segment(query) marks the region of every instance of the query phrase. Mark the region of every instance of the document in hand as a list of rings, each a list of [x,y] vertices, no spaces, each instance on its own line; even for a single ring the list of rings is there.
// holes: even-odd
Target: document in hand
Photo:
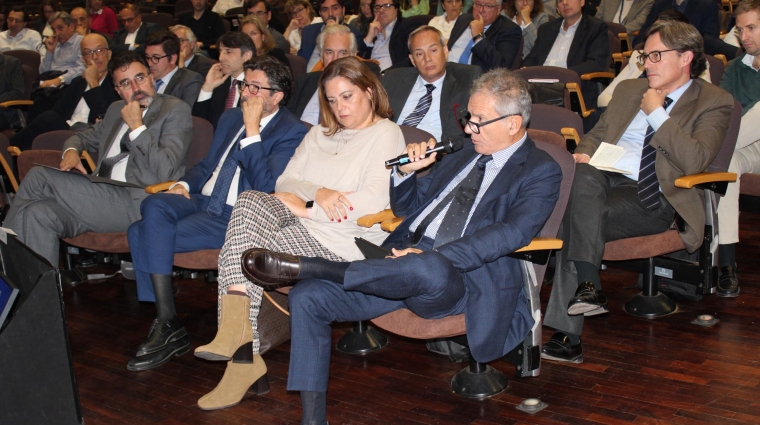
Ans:
[[[604,142],[602,142],[589,162],[589,164],[600,170],[624,174],[631,174],[631,172],[614,167],[614,166],[625,154],[625,149],[622,147]]]

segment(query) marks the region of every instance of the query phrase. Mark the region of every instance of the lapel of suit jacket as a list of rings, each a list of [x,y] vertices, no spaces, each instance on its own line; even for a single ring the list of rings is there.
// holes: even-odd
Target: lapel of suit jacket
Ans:
[[[179,80],[181,79],[182,73],[182,68],[178,68],[174,75],[172,77],[168,84],[164,90],[165,95],[166,94],[171,94],[177,84],[179,84]]]
[[[507,18],[500,14],[499,14],[497,18],[490,26],[485,32],[486,39],[487,38],[492,38],[495,33],[499,31],[504,24],[504,20],[508,19]]]
[[[439,111],[442,129],[446,121],[449,108],[453,108],[454,105],[453,98],[457,90],[457,80],[452,71],[447,69],[446,75],[443,82],[441,91]]]
[[[648,82],[645,80],[638,86],[632,88],[628,94],[621,93],[619,94],[630,101],[625,102],[624,112],[618,116],[624,119],[611,118],[611,123],[614,123],[615,127],[612,127],[611,136],[610,140],[603,140],[606,142],[616,144],[640,110],[640,102],[641,98],[648,88]]]
[[[673,119],[678,121],[680,127],[684,128],[686,123],[682,122],[682,120],[686,119],[688,111],[693,109],[694,105],[697,101],[700,91],[698,80],[692,78],[690,87],[686,89],[677,102],[670,111],[669,116]]]
[[[398,88],[396,89],[391,89],[391,93],[392,91],[400,94],[395,96],[390,96],[391,108],[394,112],[392,119],[395,122],[397,122],[402,111],[419,77],[419,71],[415,68],[401,68],[405,71],[399,71],[395,74],[399,74],[402,72],[408,72],[409,78],[400,78],[396,81],[392,82],[393,86]]]
[[[216,105],[212,104],[212,108],[222,108],[222,113],[224,112],[224,108],[226,101],[227,95],[229,91],[232,76],[228,76],[223,83],[214,90],[214,92],[218,93],[216,97]],[[212,93],[212,99],[214,98],[213,91]]]
[[[588,25],[588,17],[582,14],[581,19],[570,46],[568,53],[567,60],[568,66],[572,59],[575,59],[579,51],[582,40],[583,42]]]
[[[447,46],[450,50],[469,26],[469,24],[473,19],[472,14],[468,13],[467,14],[463,14],[458,17],[452,30]]]
[[[439,177],[435,182],[431,183],[427,196],[428,201],[420,208],[420,212],[431,202],[437,198],[448,185],[454,177],[458,175],[478,154],[478,153],[471,149],[470,155],[457,155],[456,160],[446,166],[446,170],[450,171]]]
[[[106,157],[112,146],[115,140],[114,140],[119,131],[125,123],[120,115],[117,120],[117,124],[112,127],[107,139],[105,140],[106,142],[104,149],[99,156],[99,164]]]

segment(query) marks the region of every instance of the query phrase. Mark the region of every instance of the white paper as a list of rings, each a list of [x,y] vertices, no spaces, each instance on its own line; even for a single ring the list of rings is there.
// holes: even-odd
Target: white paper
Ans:
[[[625,149],[622,147],[604,142],[602,142],[594,154],[589,163],[591,165],[600,170],[626,174],[631,174],[631,172],[617,168],[614,166],[625,154]]]
[[[528,82],[533,83],[558,83],[559,79],[536,78],[531,78],[533,79],[528,79]]]
[[[2,243],[7,244],[7,235],[10,234],[14,236],[17,236],[15,232],[12,230],[8,228],[0,227],[0,241],[2,241]]]

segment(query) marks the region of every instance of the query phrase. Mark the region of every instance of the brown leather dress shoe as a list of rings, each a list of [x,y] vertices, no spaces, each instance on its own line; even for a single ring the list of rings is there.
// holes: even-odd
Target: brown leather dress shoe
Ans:
[[[290,254],[273,252],[269,250],[258,248],[255,248],[245,251],[242,257],[242,269],[246,276],[259,286],[268,290],[273,290],[282,287],[292,285],[294,280],[296,280],[300,270],[300,262],[298,257]]]

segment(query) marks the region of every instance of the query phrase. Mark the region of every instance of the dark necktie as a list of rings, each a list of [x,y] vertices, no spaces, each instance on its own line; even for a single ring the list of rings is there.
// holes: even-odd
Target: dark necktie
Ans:
[[[208,214],[213,217],[217,217],[221,215],[224,209],[233,178],[237,169],[237,164],[232,156],[240,149],[240,140],[245,134],[244,130],[235,141],[228,153],[224,161],[214,186],[207,209]]]
[[[427,92],[419,101],[413,112],[404,120],[402,124],[407,126],[416,127],[422,120],[424,118],[430,107],[432,102],[432,91],[436,88],[434,84],[426,84]]]
[[[461,237],[464,227],[481,185],[485,174],[486,164],[492,159],[492,155],[482,155],[467,175],[427,216],[418,226],[412,238],[413,245],[417,244],[422,239],[429,224],[450,204],[435,237],[434,247],[448,243]]]
[[[111,178],[111,173],[114,165],[129,155],[130,148],[129,144],[131,141],[129,138],[130,131],[128,127],[120,141],[120,153],[114,156],[105,158],[101,163],[99,173],[98,171],[98,177]]]
[[[231,83],[226,100],[224,109],[226,110],[233,107],[237,89],[238,89],[237,80],[235,79],[231,79]]]
[[[656,151],[650,144],[655,132],[651,125],[647,129],[643,146],[638,179],[638,193],[640,202],[651,211],[657,210],[660,204],[659,195],[659,186],[655,168]],[[672,98],[666,97],[663,106],[666,110],[672,102]]]

